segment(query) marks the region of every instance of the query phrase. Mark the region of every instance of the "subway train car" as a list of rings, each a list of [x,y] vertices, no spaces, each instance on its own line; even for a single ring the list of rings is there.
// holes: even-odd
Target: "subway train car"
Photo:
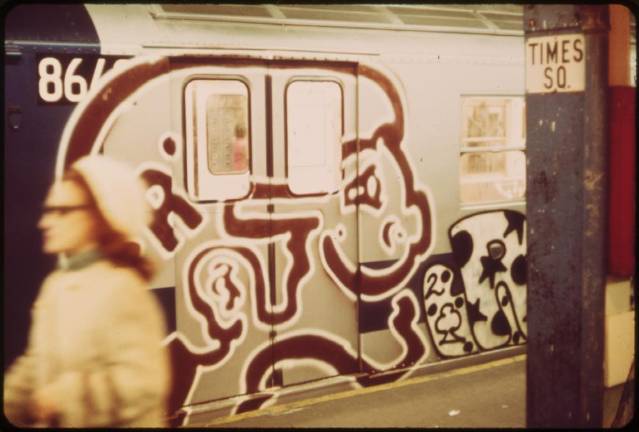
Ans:
[[[147,198],[155,216],[141,244],[144,252],[162,265],[151,286],[164,309],[169,331],[164,341],[172,356],[173,382],[168,415],[173,425],[197,424],[209,418],[263,408],[288,398],[396,381],[440,367],[453,367],[482,358],[523,353],[526,341],[526,255],[524,53],[521,6],[242,5],[26,4],[12,7],[5,16],[5,268],[4,335],[5,369],[26,346],[30,307],[42,281],[55,263],[40,251],[41,240],[36,225],[47,188],[73,161],[86,154],[103,153],[128,162],[148,185]]]

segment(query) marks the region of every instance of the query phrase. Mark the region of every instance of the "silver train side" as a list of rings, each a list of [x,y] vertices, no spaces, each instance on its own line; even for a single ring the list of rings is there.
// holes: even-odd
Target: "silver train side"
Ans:
[[[506,143],[513,123],[523,146],[523,36],[283,26],[153,18],[149,5],[87,5],[85,10],[98,37],[93,42],[6,38],[6,55],[14,59],[5,66],[8,81],[36,75],[19,86],[30,87],[28,100],[14,89],[5,95],[5,106],[15,108],[5,131],[6,149],[23,139],[42,149],[33,194],[19,186],[26,179],[23,166],[10,169],[5,187],[22,206],[9,209],[4,231],[28,232],[34,245],[18,251],[9,264],[14,282],[28,285],[26,293],[11,284],[4,298],[22,305],[14,313],[24,313],[50,263],[39,257],[37,235],[25,224],[34,220],[48,183],[81,155],[100,152],[128,161],[149,184],[147,199],[154,210],[154,220],[141,244],[163,266],[151,285],[164,305],[170,330],[165,342],[173,357],[174,380],[169,411],[173,424],[188,424],[218,409],[217,416],[266,407],[309,382],[357,387],[404,379],[448,358],[466,358],[526,344],[526,238],[524,190],[502,192],[501,199],[462,200],[462,156],[490,142],[487,154],[504,152],[493,143]],[[247,128],[248,166],[232,169],[231,126],[236,121]],[[468,120],[476,109],[484,109],[503,130],[470,134]],[[34,144],[26,137],[44,132],[26,125],[48,122],[46,133]],[[13,149],[6,160],[27,160],[30,156]]]

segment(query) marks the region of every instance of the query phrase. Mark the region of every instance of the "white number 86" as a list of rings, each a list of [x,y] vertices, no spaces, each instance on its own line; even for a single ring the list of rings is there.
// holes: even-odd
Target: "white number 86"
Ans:
[[[71,102],[79,102],[87,92],[88,87],[85,79],[80,75],[75,74],[76,69],[82,62],[82,58],[73,58],[70,63],[64,75],[64,83],[62,79],[62,67],[58,59],[51,57],[45,57],[39,62],[38,69],[40,79],[38,84],[39,94],[42,99],[47,102],[56,102],[60,100],[63,95]],[[74,83],[78,90],[74,93]]]

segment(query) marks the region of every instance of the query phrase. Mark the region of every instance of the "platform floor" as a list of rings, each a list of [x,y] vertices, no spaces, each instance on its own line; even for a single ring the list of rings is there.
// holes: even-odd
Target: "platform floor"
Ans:
[[[404,427],[441,428],[458,427],[485,428],[526,428],[525,404],[526,354],[430,375],[418,376],[395,383],[347,391],[270,407],[262,410],[217,419],[203,426],[213,427],[236,428],[375,427]],[[623,386],[605,390],[604,399],[604,426],[609,428],[617,411]]]

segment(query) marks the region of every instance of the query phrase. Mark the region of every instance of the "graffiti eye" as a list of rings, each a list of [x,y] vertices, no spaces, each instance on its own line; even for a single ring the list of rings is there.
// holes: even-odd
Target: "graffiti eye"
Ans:
[[[366,185],[366,189],[367,193],[371,196],[375,196],[378,190],[379,184],[378,186],[378,181],[376,177],[369,177],[367,182]]]
[[[435,304],[431,304],[427,311],[427,314],[430,316],[434,316],[437,312],[437,305]]]
[[[499,240],[494,240],[489,242],[487,246],[488,252],[492,259],[497,260],[502,259],[505,254],[506,250],[505,246],[503,242]]]
[[[446,283],[449,279],[450,281],[451,273],[451,272],[447,270],[446,270],[442,272],[441,277],[442,282]]]

